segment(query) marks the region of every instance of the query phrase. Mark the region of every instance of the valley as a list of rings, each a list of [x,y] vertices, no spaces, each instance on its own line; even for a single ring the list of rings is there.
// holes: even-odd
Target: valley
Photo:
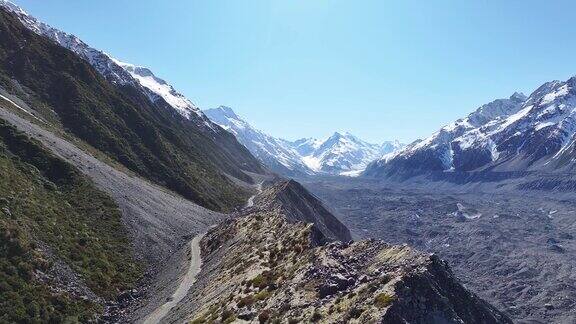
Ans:
[[[294,137],[292,141],[263,132],[225,106],[204,110],[146,67],[123,62],[76,37],[41,22],[10,1],[0,0],[0,323],[8,323],[386,323],[482,323],[576,323],[576,133],[576,78],[546,82],[527,96],[519,92],[485,104],[424,138],[406,145],[392,138],[370,143],[350,133],[330,130],[328,137]]]
[[[573,196],[560,193],[503,190],[499,191],[495,188],[467,190],[457,186],[431,182],[427,186],[356,179],[331,179],[306,182],[305,186],[327,203],[345,225],[349,227],[355,239],[377,238],[396,244],[407,244],[422,250],[436,253],[451,264],[457,277],[468,287],[509,315],[518,323],[569,323],[576,320],[575,304],[576,296],[575,256],[576,242],[574,235],[576,228],[576,201]]]

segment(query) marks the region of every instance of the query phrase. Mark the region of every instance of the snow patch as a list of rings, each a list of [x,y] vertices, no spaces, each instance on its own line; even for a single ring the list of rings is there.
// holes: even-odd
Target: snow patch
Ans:
[[[559,88],[555,91],[550,93],[548,93],[542,98],[541,105],[546,105],[554,101],[558,98],[567,95],[569,92],[569,88],[567,84],[565,84]]]
[[[302,160],[307,167],[316,172],[320,171],[321,167],[321,160],[317,158],[312,155],[308,156],[302,157]]]
[[[192,102],[182,95],[174,90],[174,88],[163,80],[155,76],[149,69],[120,61],[112,58],[113,61],[128,72],[135,79],[139,82],[139,84],[148,89],[152,92],[150,99],[154,102],[158,99],[154,96],[159,96],[182,115],[187,118],[190,118],[191,114],[200,114],[200,110]]]

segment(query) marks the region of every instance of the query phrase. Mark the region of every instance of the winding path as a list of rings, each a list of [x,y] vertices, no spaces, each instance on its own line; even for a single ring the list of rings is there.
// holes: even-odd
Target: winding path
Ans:
[[[257,193],[250,197],[247,202],[245,206],[245,208],[249,208],[254,206],[254,200],[256,196],[262,192],[262,188],[263,182],[260,182],[257,186]]]
[[[190,251],[191,256],[189,268],[182,281],[168,301],[157,308],[147,316],[143,323],[144,324],[157,324],[185,297],[192,286],[196,281],[196,277],[200,271],[202,263],[201,256],[200,242],[205,233],[198,235],[190,242]],[[256,186],[257,192],[249,198],[245,206],[246,209],[254,206],[254,200],[256,196],[262,192],[263,181]]]
[[[191,287],[196,281],[196,275],[200,272],[202,263],[201,256],[200,242],[205,233],[196,236],[190,243],[190,263],[189,268],[183,279],[169,301],[160,306],[145,319],[144,324],[156,324],[169,313],[169,311],[179,303],[187,294]]]

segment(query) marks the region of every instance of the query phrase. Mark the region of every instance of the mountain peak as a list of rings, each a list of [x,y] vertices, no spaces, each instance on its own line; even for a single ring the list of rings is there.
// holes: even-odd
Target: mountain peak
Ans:
[[[224,128],[227,129],[232,126],[231,123],[238,127],[243,128],[253,128],[247,123],[239,116],[235,113],[233,109],[227,106],[221,105],[220,107],[214,108],[204,110],[204,114],[214,122]],[[255,128],[254,131],[259,132]]]
[[[348,132],[344,131],[335,131],[333,135],[338,136],[344,137],[350,135]]]
[[[346,137],[346,135],[341,132],[337,131],[335,132],[330,136],[328,140],[332,140],[331,139],[335,140]]]
[[[525,101],[528,98],[524,93],[520,92],[515,92],[508,98],[511,100]]]
[[[227,106],[222,105],[215,109],[224,113],[226,116],[234,118],[239,119],[238,115],[235,113],[233,109]]]
[[[349,132],[345,131],[336,131],[325,141],[344,139],[348,139],[356,141],[359,141],[359,139],[355,136]]]

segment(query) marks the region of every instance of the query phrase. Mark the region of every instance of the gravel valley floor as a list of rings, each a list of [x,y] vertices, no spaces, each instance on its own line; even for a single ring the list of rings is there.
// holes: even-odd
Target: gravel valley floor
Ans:
[[[378,238],[393,243],[406,243],[421,250],[435,252],[450,263],[456,275],[472,290],[520,323],[576,323],[576,317],[576,210],[576,200],[539,195],[535,192],[528,194],[522,192],[490,194],[426,190],[396,189],[392,186],[364,182],[357,180],[328,180],[306,183],[307,187],[322,199],[351,230],[355,238]]]

